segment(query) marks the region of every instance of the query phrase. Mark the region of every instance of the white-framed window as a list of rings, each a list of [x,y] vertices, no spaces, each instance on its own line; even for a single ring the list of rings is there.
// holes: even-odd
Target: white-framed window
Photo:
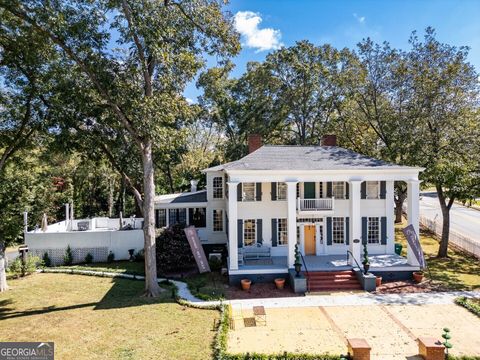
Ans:
[[[278,243],[277,243],[279,246],[288,244],[287,220],[286,218],[285,218],[279,218],[277,222],[277,239]]]
[[[167,221],[167,214],[166,209],[156,209],[155,212],[156,227],[159,228],[161,228],[166,227]]]
[[[213,230],[214,232],[218,232],[223,231],[223,210],[219,210],[215,209],[213,211]]]
[[[213,180],[213,198],[216,199],[222,199],[223,197],[223,181],[224,181],[223,177],[214,177]]]
[[[287,184],[284,182],[280,182],[278,183],[277,184],[277,200],[286,200],[287,198]]]
[[[253,219],[245,219],[243,223],[243,242],[244,246],[252,246],[256,244],[256,221]]]
[[[345,242],[345,221],[344,217],[333,217],[332,220],[332,243],[335,244],[344,244]]]
[[[242,189],[243,195],[242,197],[243,201],[255,201],[255,183],[251,182],[253,183],[242,183]]]
[[[367,181],[366,184],[366,198],[369,199],[379,199],[380,197],[380,182],[378,181]]]
[[[368,223],[367,230],[368,228],[367,234],[368,244],[380,244],[380,218],[378,217],[368,217],[367,220],[367,225]]]
[[[332,185],[332,196],[336,199],[344,199],[346,191],[345,190],[345,182],[333,182]]]

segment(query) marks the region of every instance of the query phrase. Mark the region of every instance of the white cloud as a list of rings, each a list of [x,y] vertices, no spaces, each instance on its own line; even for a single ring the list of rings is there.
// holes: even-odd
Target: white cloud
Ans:
[[[284,44],[281,43],[281,32],[272,28],[259,29],[259,25],[262,21],[260,14],[250,11],[238,11],[234,17],[234,24],[237,31],[241,34],[244,41],[244,45],[250,48],[254,48],[257,52],[281,48],[280,47]]]
[[[362,24],[364,23],[366,19],[365,16],[360,16],[355,13],[353,13],[353,16],[358,22]]]

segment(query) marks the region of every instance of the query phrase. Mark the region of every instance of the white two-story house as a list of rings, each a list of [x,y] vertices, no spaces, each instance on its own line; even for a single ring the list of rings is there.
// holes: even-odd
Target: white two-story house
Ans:
[[[321,146],[303,146],[261,145],[261,138],[252,135],[249,140],[249,154],[239,160],[206,169],[207,186],[206,190],[156,197],[157,226],[161,227],[180,222],[195,226],[203,243],[209,246],[225,244],[228,250],[227,264],[230,280],[234,282],[246,277],[256,280],[266,280],[287,273],[295,264],[295,243],[299,245],[304,267],[311,271],[323,271],[347,269],[355,266],[355,261],[361,262],[365,243],[371,260],[371,270],[394,278],[403,272],[410,272],[418,269],[418,262],[409,248],[407,259],[396,255],[394,251],[394,181],[406,181],[408,188],[407,212],[409,221],[419,233],[419,173],[423,168],[401,166],[374,159],[337,146],[335,136],[325,137]]]

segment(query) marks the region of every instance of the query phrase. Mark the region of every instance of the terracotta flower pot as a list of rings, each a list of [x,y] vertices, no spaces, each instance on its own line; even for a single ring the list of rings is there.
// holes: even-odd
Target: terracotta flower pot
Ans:
[[[285,284],[285,279],[281,278],[278,278],[274,280],[275,284],[277,289],[283,289]]]
[[[418,283],[422,282],[423,278],[424,278],[424,274],[421,272],[414,272],[413,274],[413,278],[416,283]]]
[[[241,282],[242,290],[246,291],[250,290],[251,284],[251,280],[247,279],[242,279]]]
[[[381,276],[377,276],[376,279],[376,287],[379,287],[380,286],[382,282],[382,278]]]

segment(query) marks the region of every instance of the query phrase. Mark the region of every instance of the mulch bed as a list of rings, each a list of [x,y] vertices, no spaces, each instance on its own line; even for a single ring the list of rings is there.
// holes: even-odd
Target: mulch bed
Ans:
[[[298,296],[298,294],[295,294],[288,284],[285,284],[285,288],[280,290],[276,288],[275,284],[273,283],[252,283],[251,287],[249,291],[245,291],[241,289],[241,285],[235,286],[229,286],[225,290],[225,297],[230,300],[237,299],[267,298],[282,297],[291,297]]]
[[[392,294],[413,293],[417,293],[434,292],[446,290],[437,285],[433,284],[429,281],[423,281],[422,283],[418,284],[411,280],[404,280],[402,281],[394,281],[390,282],[382,283],[382,285],[376,289],[375,294]]]

